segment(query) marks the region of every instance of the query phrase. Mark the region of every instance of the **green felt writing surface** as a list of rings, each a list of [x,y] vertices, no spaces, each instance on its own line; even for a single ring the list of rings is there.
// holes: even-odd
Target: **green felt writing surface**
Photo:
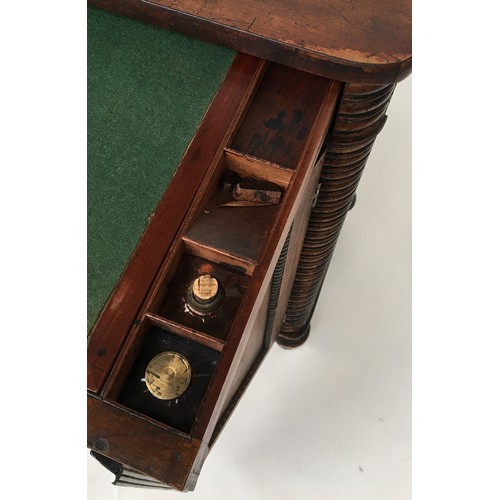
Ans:
[[[153,212],[172,176],[235,55],[232,51],[178,34],[90,8],[88,12],[88,218],[88,330],[90,330],[118,281],[147,224],[149,215]]]

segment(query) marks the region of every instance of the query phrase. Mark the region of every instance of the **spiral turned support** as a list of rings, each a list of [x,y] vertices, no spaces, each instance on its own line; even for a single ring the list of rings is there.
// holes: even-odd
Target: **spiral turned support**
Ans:
[[[311,318],[339,235],[347,214],[355,199],[356,190],[376,137],[383,127],[386,120],[385,113],[396,85],[377,86],[346,84],[338,110],[325,144],[326,148],[326,155],[320,178],[321,186],[316,203],[311,213],[299,262],[284,322],[277,340],[282,347],[289,348],[301,345],[309,335]]]

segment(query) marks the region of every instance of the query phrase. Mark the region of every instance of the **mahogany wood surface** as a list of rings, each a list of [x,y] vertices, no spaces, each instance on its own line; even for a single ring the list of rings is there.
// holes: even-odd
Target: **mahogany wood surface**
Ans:
[[[233,200],[232,193],[224,193],[218,190],[189,230],[184,239],[191,244],[203,242],[227,254],[231,254],[255,267],[262,249],[269,237],[273,222],[277,215],[279,206],[245,207],[227,207],[222,205]],[[225,221],[224,231],[218,230],[221,218]],[[255,231],[256,221],[261,231]]]
[[[246,349],[235,376],[229,393],[224,404],[224,410],[217,422],[208,446],[212,447],[261,364],[264,360],[281,329],[297,267],[306,230],[313,199],[317,186],[324,159],[324,153],[311,171],[309,178],[305,184],[306,188],[293,219],[293,223],[274,270],[269,291],[269,301],[266,297],[263,302],[270,307],[262,308],[254,327],[254,332],[249,341],[252,347]],[[262,333],[264,333],[264,345],[258,343]],[[278,288],[274,291],[274,285],[279,282]],[[266,312],[266,319],[262,314]]]
[[[301,156],[312,125],[317,115],[325,90],[330,84],[330,80],[272,63],[266,73],[252,105],[230,148],[236,151],[266,160],[290,169],[295,169]],[[266,113],[265,109],[278,111],[274,114],[270,112]]]
[[[90,0],[90,4],[117,13],[122,14],[215,43],[225,45],[232,49],[333,79],[338,79],[345,82],[392,83],[403,80],[411,72],[411,0],[287,0],[254,0],[250,1],[226,0]]]
[[[269,300],[269,287],[260,304],[253,328],[253,332],[250,336],[244,350],[243,356],[237,366],[237,368],[222,406],[224,412],[231,402],[235,394],[238,390],[244,378],[245,378],[259,354],[264,351],[264,338]]]
[[[165,318],[151,313],[147,313],[146,316],[152,324],[188,339],[193,340],[200,344],[220,352],[224,349],[225,342],[207,334]]]
[[[226,169],[224,154],[238,127],[244,126],[246,115],[255,120],[253,112],[243,113],[247,105],[244,101],[225,134],[224,139],[217,147],[206,173],[169,247],[166,255],[131,327],[100,393],[100,408],[91,412],[90,446],[143,473],[161,480],[179,489],[191,489],[194,485],[215,428],[251,368],[255,363],[264,347],[263,341],[269,300],[269,287],[279,256],[299,207],[311,202],[304,199],[312,190],[317,178],[317,159],[333,115],[342,85],[337,82],[326,81],[321,94],[314,97],[319,102],[313,119],[308,119],[309,126],[305,137],[297,137],[303,145],[297,163],[271,225],[266,231],[267,237],[251,274],[245,274],[243,269],[234,269],[232,273],[241,273],[249,281],[237,311],[231,314],[233,318],[226,339],[215,347],[208,337],[203,338],[179,315],[173,323],[161,306],[167,301],[173,305],[182,288],[175,284],[175,271],[188,253],[184,238],[188,229],[204,212],[206,201],[217,192],[218,181]],[[137,456],[136,444],[128,436],[128,432],[140,432],[141,427],[155,424],[154,420],[117,404],[122,387],[153,325],[207,346],[207,341],[221,353],[188,436],[164,424],[157,424],[158,428],[171,435],[165,442],[171,453],[184,443],[173,442],[174,437],[192,439],[192,453],[186,461],[181,458],[174,462],[153,447],[147,459]],[[270,114],[278,114],[283,105],[281,97],[275,94],[274,107],[265,101],[250,99],[258,89],[254,86],[254,90],[245,96],[252,110],[254,106],[260,109],[261,125],[264,129]],[[254,74],[246,76],[255,84],[266,67],[262,64],[254,67]],[[111,414],[116,416],[117,428],[109,429]],[[226,226],[222,215],[217,229],[223,234]],[[266,170],[269,165],[265,162],[255,163],[256,167]],[[261,230],[258,218],[254,218],[254,232]],[[90,393],[89,408],[95,408],[95,401]],[[109,443],[109,450],[102,446],[103,439]],[[300,78],[309,79],[310,75],[303,73]],[[289,72],[288,68],[282,67],[284,76]],[[231,252],[230,246],[223,245],[227,252]],[[274,317],[279,324],[283,318]],[[273,69],[272,74],[281,74]]]
[[[280,63],[276,65],[239,53],[198,130],[114,292],[91,333],[88,352],[88,447],[180,490],[193,489],[209,448],[274,340],[289,348],[300,344],[308,337],[310,320],[341,229],[372,146],[385,121],[385,113],[395,84],[411,72],[411,0],[276,0],[241,2],[234,0],[88,0],[92,5]],[[152,324],[215,350],[221,355],[189,435],[119,405],[115,400]],[[167,315],[160,307],[173,291],[168,287],[176,269],[186,254],[233,267],[247,276],[249,283],[226,337],[219,339]],[[232,168],[245,176],[261,170],[284,190],[282,202],[272,209],[274,217],[246,218],[236,242],[213,232],[219,228],[234,227],[235,213],[220,217],[221,210],[246,211],[241,208],[220,209],[216,186],[224,171]],[[310,110],[302,143],[267,154],[270,142],[254,143],[268,109],[285,103],[288,122],[298,106]],[[289,256],[282,271],[284,278],[271,326],[266,324],[272,277],[286,239],[290,244]],[[314,209],[310,207],[321,167],[321,189]],[[290,132],[290,123],[283,129],[285,115],[276,115],[277,131]],[[241,246],[247,233],[251,252]],[[252,226],[262,229],[262,235],[252,234]],[[267,139],[275,142],[279,133]],[[326,149],[319,153],[326,137]],[[209,225],[218,219],[220,226]],[[266,328],[269,344],[264,342]],[[261,100],[260,84],[265,98]]]
[[[238,365],[241,360],[258,313],[257,305],[263,300],[272,277],[273,271],[287,236],[288,232],[302,200],[307,190],[308,184],[334,112],[341,86],[338,82],[332,82],[325,95],[310,133],[297,169],[282,203],[284,211],[278,219],[271,234],[271,238],[263,249],[258,264],[255,269],[249,287],[240,307],[236,320],[240,328],[229,335],[222,360],[216,371],[213,383],[209,388],[204,404],[208,410],[201,412],[199,420],[194,430],[194,436],[208,442],[221,414],[231,386],[231,381],[236,374]],[[260,287],[251,286],[254,282],[261,283]],[[221,373],[226,373],[225,377],[216,376]]]
[[[230,148],[225,148],[225,160],[229,169],[234,171],[242,177],[250,177],[255,174],[256,169],[262,170],[261,178],[274,183],[278,184],[281,188],[286,190],[290,181],[293,171],[277,164],[257,158],[253,156],[241,153]]]
[[[325,156],[323,153],[318,160],[311,175],[311,180],[307,188],[307,191],[301,202],[301,204],[294,219],[292,231],[290,239],[290,249],[287,257],[276,315],[276,320],[273,325],[270,337],[270,345],[276,341],[281,330],[289,302],[290,296],[294,282],[306,232],[315,194],[319,183],[319,179]]]
[[[395,85],[379,86],[357,85],[345,85],[337,116],[334,121],[333,130],[327,141],[326,155],[320,178],[321,186],[316,204],[311,213],[285,319],[278,341],[282,347],[295,347],[303,343],[309,335],[310,322],[334,249],[347,214],[352,205],[356,189],[376,138],[386,120],[385,114],[394,90]]]
[[[197,454],[202,447],[202,443],[183,434],[175,431],[144,417],[139,417],[121,406],[100,399],[90,394],[87,398],[87,410],[88,422],[87,426],[88,442],[88,447],[123,464],[128,465],[133,461],[132,467],[139,470],[145,474],[182,490],[189,476],[186,471],[190,470]]]
[[[264,62],[251,56],[237,55],[230,69],[182,160],[167,190],[162,198],[116,288],[91,332],[87,353],[88,381],[88,389],[95,392],[100,390],[107,376],[144,299],[191,203],[202,181],[215,150],[227,141],[228,131],[241,110],[254,86]],[[224,109],[226,113],[220,113],[219,109]]]

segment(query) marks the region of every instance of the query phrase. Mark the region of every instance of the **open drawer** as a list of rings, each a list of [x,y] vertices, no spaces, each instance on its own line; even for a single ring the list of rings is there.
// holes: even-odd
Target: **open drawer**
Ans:
[[[238,55],[196,134],[118,285],[95,327],[89,341],[88,445],[104,464],[116,472],[118,480],[126,471],[131,482],[165,485],[181,490],[193,490],[203,461],[241,395],[279,333],[285,313],[321,168],[321,150],[340,92],[341,84],[249,56]],[[199,180],[181,202],[179,193],[185,179],[194,174]]]

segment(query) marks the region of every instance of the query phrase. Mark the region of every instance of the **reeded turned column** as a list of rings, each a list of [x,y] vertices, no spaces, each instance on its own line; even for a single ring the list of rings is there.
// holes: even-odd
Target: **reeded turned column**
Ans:
[[[311,318],[339,235],[347,214],[355,199],[356,190],[376,137],[383,127],[386,120],[385,113],[396,85],[377,86],[346,84],[343,93],[339,108],[330,133],[326,140],[326,155],[320,178],[321,185],[316,203],[312,210],[284,322],[277,341],[280,346],[287,348],[296,347],[304,342],[309,335]]]

